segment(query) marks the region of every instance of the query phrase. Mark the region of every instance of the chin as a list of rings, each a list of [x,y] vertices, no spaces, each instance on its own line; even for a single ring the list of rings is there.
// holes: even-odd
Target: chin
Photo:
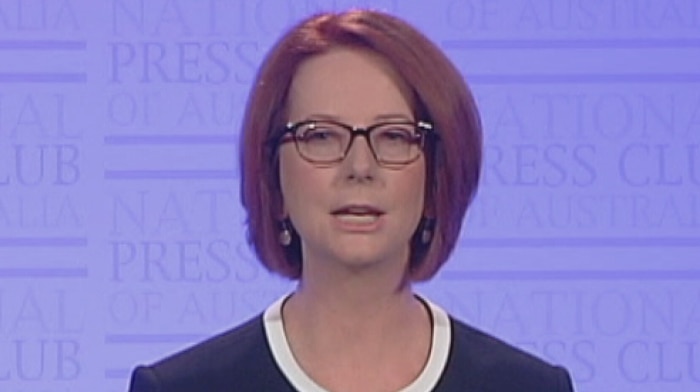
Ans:
[[[408,259],[408,254],[405,256],[401,256],[397,254],[384,251],[374,251],[367,246],[363,248],[356,246],[345,252],[336,252],[334,255],[336,260],[337,260],[344,265],[351,268],[362,269],[376,267],[390,263],[399,263],[399,260],[404,261],[404,265]]]

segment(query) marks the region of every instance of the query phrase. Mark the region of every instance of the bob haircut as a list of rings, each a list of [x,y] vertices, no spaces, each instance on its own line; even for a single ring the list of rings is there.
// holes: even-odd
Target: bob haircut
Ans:
[[[412,97],[406,97],[412,103],[416,119],[432,123],[438,136],[428,139],[424,150],[426,158],[426,180],[424,216],[412,238],[409,266],[404,280],[421,281],[433,277],[450,255],[458,239],[464,215],[475,194],[479,180],[482,155],[481,123],[474,99],[460,73],[438,47],[413,27],[391,15],[369,10],[354,10],[341,13],[318,14],[302,21],[282,36],[263,60],[250,93],[243,120],[240,148],[241,186],[241,200],[247,212],[248,239],[262,263],[272,271],[293,279],[301,277],[302,259],[300,238],[292,231],[292,243],[286,247],[280,244],[279,238],[283,223],[283,204],[279,179],[279,162],[275,142],[283,131],[287,120],[287,98],[290,85],[300,64],[308,58],[339,47],[368,50],[388,62],[411,91]],[[420,238],[424,229],[431,230],[432,236],[426,245]]]

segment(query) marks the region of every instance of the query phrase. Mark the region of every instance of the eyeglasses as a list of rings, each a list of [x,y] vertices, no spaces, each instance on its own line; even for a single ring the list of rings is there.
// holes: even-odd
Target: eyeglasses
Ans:
[[[374,157],[378,163],[388,165],[405,165],[414,161],[421,155],[426,137],[434,132],[432,124],[422,121],[415,123],[406,121],[377,123],[365,128],[355,127],[339,122],[327,120],[320,121],[314,120],[306,120],[295,123],[288,123],[280,141],[282,143],[293,140],[297,150],[302,158],[312,163],[323,164],[331,164],[341,162],[347,155],[356,136],[364,136]],[[288,134],[292,134],[290,138],[283,138]]]

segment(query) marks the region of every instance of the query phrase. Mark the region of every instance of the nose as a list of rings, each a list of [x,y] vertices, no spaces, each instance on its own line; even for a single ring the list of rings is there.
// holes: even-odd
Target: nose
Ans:
[[[376,160],[372,152],[366,135],[356,135],[353,139],[343,163],[348,178],[355,178],[366,179],[374,177],[377,166]]]

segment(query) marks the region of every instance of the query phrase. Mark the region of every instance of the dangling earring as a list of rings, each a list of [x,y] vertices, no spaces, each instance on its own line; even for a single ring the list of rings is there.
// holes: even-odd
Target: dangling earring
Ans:
[[[425,219],[421,235],[421,240],[423,244],[427,244],[431,241],[432,237],[432,233],[431,229],[432,225],[432,221],[429,219]]]
[[[282,229],[279,235],[279,242],[284,246],[289,246],[291,243],[292,239],[290,230],[288,226],[287,221],[285,218],[281,223]]]

